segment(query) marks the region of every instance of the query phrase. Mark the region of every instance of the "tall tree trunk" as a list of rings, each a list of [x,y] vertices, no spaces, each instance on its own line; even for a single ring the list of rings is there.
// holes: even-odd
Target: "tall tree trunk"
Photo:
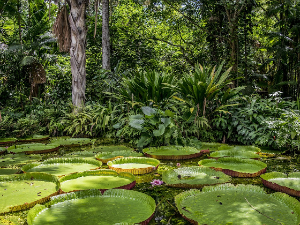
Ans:
[[[85,54],[86,46],[86,37],[87,33],[85,17],[85,13],[88,2],[88,0],[71,0],[71,8],[70,12],[69,19],[71,30],[71,44],[70,53],[71,61],[72,83],[72,101],[74,106],[78,108],[74,111],[84,106],[85,97],[86,81],[86,52]]]
[[[109,0],[102,0],[102,65],[103,69],[110,70],[110,46],[109,27]]]
[[[20,10],[21,6],[21,1],[19,0],[17,4],[18,15],[18,19],[19,33],[19,40],[21,45],[22,45],[22,41],[21,26],[21,8]]]

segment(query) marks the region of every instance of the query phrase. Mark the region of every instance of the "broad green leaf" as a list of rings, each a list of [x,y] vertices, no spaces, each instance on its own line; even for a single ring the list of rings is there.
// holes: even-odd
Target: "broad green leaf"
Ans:
[[[159,124],[159,129],[157,130],[153,130],[153,135],[156,136],[160,136],[164,134],[165,129],[165,125],[161,124]]]

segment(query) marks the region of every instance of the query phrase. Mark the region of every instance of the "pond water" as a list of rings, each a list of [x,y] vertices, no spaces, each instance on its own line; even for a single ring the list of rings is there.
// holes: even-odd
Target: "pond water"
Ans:
[[[174,199],[175,195],[190,189],[184,188],[174,188],[165,186],[164,184],[156,186],[152,186],[150,182],[156,179],[162,180],[162,173],[167,170],[178,168],[180,162],[180,167],[184,167],[197,166],[200,160],[207,158],[205,155],[198,158],[185,160],[160,160],[160,164],[157,170],[151,173],[140,175],[136,175],[136,179],[137,183],[133,190],[141,192],[150,196],[155,200],[157,205],[154,217],[149,224],[154,225],[173,224],[180,225],[191,224],[182,218],[175,206]],[[280,172],[287,173],[300,171],[300,157],[297,155],[284,155],[279,153],[274,156],[276,157],[264,158],[260,160],[268,165],[267,172],[275,171]],[[0,217],[0,224],[26,224],[26,218],[28,210],[26,211],[11,213]],[[268,193],[273,193],[274,191],[263,186],[260,177],[256,177],[254,178],[232,178],[231,183],[236,184],[250,184],[260,186]],[[46,159],[64,155],[71,152],[82,150],[82,148],[78,147],[68,148],[64,147],[57,153],[44,154],[42,159]],[[103,164],[102,168],[108,168],[107,164]],[[88,148],[84,150],[89,150],[89,146]]]

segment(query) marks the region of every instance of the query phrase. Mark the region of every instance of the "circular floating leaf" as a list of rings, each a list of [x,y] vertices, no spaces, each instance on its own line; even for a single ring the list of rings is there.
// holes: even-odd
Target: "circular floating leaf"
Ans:
[[[102,161],[104,163],[108,163],[106,162],[111,161],[117,158],[124,157],[137,157],[144,156],[142,155],[144,154],[129,150],[120,150],[122,151],[106,152],[99,153],[95,155],[96,159]]]
[[[181,193],[175,197],[175,203],[180,213],[187,219],[194,224],[241,224],[246,225],[261,224],[270,225],[279,224],[298,225],[300,221],[300,203],[295,199],[283,193],[266,194],[262,188],[250,185],[240,185],[234,186],[230,184],[225,184],[221,185],[204,187],[202,191],[196,190],[192,190]]]
[[[0,138],[0,145],[11,144],[16,142],[18,140],[15,138]]]
[[[68,174],[77,172],[81,172],[94,169],[101,167],[102,163],[102,162],[95,160],[86,159],[74,158],[53,158],[44,161],[41,163],[34,163],[28,164],[22,167],[22,170],[26,172],[42,172],[47,173],[58,176],[62,176]]]
[[[209,158],[213,158],[230,157],[242,158],[255,159],[259,159],[260,157],[259,155],[253,152],[249,151],[242,151],[234,149],[235,150],[226,150],[218,151],[214,152],[209,155]]]
[[[261,151],[261,149],[257,147],[253,146],[232,146],[226,145],[228,146],[221,146],[217,149],[220,150],[226,150],[241,151],[247,151],[256,153]]]
[[[207,150],[214,151],[218,150],[219,147],[224,146],[228,146],[227,144],[217,143],[202,142],[201,150],[204,150],[202,149]]]
[[[59,183],[56,177],[48,174],[42,173],[28,173],[24,174],[19,174],[3,176],[0,176],[0,188],[1,192],[0,199],[0,213],[23,210],[31,207],[38,203],[42,203],[49,200],[51,196],[58,194],[59,188]]]
[[[162,176],[162,180],[169,186],[175,187],[190,188],[201,188],[206,185],[212,185],[229,182],[230,181],[230,177],[221,172],[208,168],[204,167],[198,167],[194,166],[196,167],[184,167],[176,169],[165,171]]]
[[[91,151],[98,152],[112,152],[117,151],[128,150],[133,151],[133,149],[125,146],[119,145],[121,146],[98,146],[94,148],[90,149]]]
[[[85,145],[92,144],[96,141],[95,140],[87,138],[60,138],[56,139],[52,139],[51,141],[51,144],[56,144],[56,145],[72,147]]]
[[[81,190],[94,189],[99,189],[102,191],[109,189],[117,188],[128,189],[132,189],[135,185],[135,176],[130,173],[122,173],[118,174],[116,171],[112,170],[102,169],[103,170],[90,171],[75,173],[60,178],[61,186],[61,190],[64,192],[68,192]]]
[[[300,197],[300,172],[295,172],[288,175],[278,172],[272,172],[270,173],[266,173],[262,175],[261,174],[262,181],[265,186],[269,188],[295,196]]]
[[[122,224],[142,224],[146,225],[152,219],[156,207],[154,199],[147,195],[136,191],[117,189],[106,190],[103,195],[97,190],[90,190],[74,192],[57,196],[52,198],[48,205],[49,209],[39,204],[29,211],[27,221],[29,225],[50,224],[61,224],[68,225],[81,224],[90,225],[99,224],[103,225]]]
[[[18,139],[18,142],[27,142],[42,141],[47,140],[49,139],[49,135],[33,135],[32,137],[22,138],[23,139]]]
[[[243,159],[231,157],[228,157],[224,158],[219,158],[218,160],[212,159],[207,159],[199,161],[198,164],[201,166],[209,167],[216,170],[217,171],[221,171],[228,175],[235,177],[255,177],[266,172],[266,169],[267,165],[261,161],[249,159]]]
[[[25,164],[34,161],[38,161],[42,159],[43,158],[39,155],[34,155],[16,154],[8,154],[6,155],[0,156],[0,167],[5,167],[15,165]]]
[[[127,157],[123,158],[119,158],[112,161],[107,162],[108,167],[118,172],[128,172],[134,174],[143,174],[151,172],[154,170],[156,170],[160,162],[158,160],[150,158],[140,157]]]
[[[186,159],[195,158],[200,156],[204,153],[203,152],[193,147],[175,146],[160,146],[162,147],[154,148],[152,147],[143,149],[143,153],[148,157],[156,158],[157,159],[174,159],[172,160]]]
[[[13,153],[17,153],[34,154],[39,154],[53,152],[58,150],[60,146],[55,144],[45,144],[38,143],[34,143],[30,144],[27,144],[11,146],[6,150]]]
[[[18,169],[4,168],[0,168],[0,176],[3,175],[7,175],[16,174],[19,170]]]
[[[64,155],[63,158],[74,158],[72,157],[78,158],[91,159],[95,159],[95,153],[92,151],[77,151],[75,152],[69,153]]]

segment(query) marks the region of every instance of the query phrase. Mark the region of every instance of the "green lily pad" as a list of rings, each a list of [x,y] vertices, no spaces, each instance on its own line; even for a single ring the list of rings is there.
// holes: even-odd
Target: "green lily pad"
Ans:
[[[205,185],[212,185],[229,182],[230,181],[230,177],[221,172],[210,169],[211,168],[192,166],[194,167],[184,167],[176,169],[165,171],[162,175],[162,180],[169,186],[175,187],[192,188],[201,188]]]
[[[181,214],[193,224],[236,224],[251,225],[255,224],[266,225],[282,224],[291,225],[298,225],[300,222],[300,203],[295,199],[283,193],[276,192],[272,194],[267,194],[261,187],[250,185],[239,185],[235,186],[231,184],[223,184],[221,185],[204,187],[202,191],[198,190],[192,190],[181,193],[175,197],[175,204]]]
[[[64,192],[68,192],[82,190],[93,189],[97,189],[104,190],[116,188],[131,189],[135,186],[135,176],[130,173],[122,173],[118,174],[115,170],[101,169],[103,170],[89,171],[76,173],[64,176],[65,177],[60,178],[61,186],[61,190]]]
[[[18,169],[4,168],[0,168],[0,176],[3,175],[9,175],[17,173],[19,170]]]
[[[0,138],[0,145],[11,144],[16,142],[18,140],[15,138]]]
[[[119,158],[112,161],[107,162],[108,167],[118,172],[128,172],[134,174],[143,174],[151,172],[157,169],[160,162],[156,159],[141,157],[126,157],[122,158]]]
[[[1,147],[0,148],[0,155],[4,155],[7,151],[7,148]]]
[[[77,151],[75,152],[69,153],[64,155],[63,158],[75,158],[73,157],[78,158],[91,159],[95,159],[95,152],[91,151]]]
[[[59,188],[59,183],[56,177],[48,174],[40,173],[28,173],[24,174],[19,174],[3,176],[0,176],[0,188],[1,192],[0,199],[0,213],[23,210],[31,207],[38,203],[42,203],[48,200],[52,196],[58,194]]]
[[[5,167],[9,166],[25,164],[34,161],[38,161],[42,159],[43,158],[39,155],[34,155],[16,154],[8,154],[0,156],[0,167]]]
[[[214,151],[218,150],[219,147],[224,146],[228,146],[227,144],[217,143],[202,142],[201,149],[202,150],[207,150]]]
[[[27,142],[42,141],[47,140],[49,139],[49,135],[33,135],[32,137],[22,138],[23,139],[18,139],[18,142]]]
[[[217,171],[221,171],[228,175],[235,177],[255,177],[260,175],[261,174],[266,172],[266,170],[267,164],[257,160],[247,159],[243,159],[231,157],[227,157],[223,158],[219,158],[218,160],[212,159],[205,159],[198,162],[199,165],[202,166],[209,167],[214,169]]]
[[[103,225],[122,224],[147,224],[151,219],[154,214],[155,208],[156,207],[154,199],[147,195],[136,191],[120,189],[113,189],[105,191],[103,196],[99,190],[88,190],[69,193],[57,196],[54,198],[47,204],[48,208],[46,206],[38,205],[29,211],[27,221],[29,225],[60,224],[68,225],[81,224],[90,225],[99,224]]]
[[[235,150],[228,150],[216,151],[210,154],[209,157],[210,158],[230,157],[242,158],[255,159],[259,159],[260,157],[259,155],[253,152],[249,151],[242,151],[234,149]]]
[[[95,155],[96,159],[97,159],[103,162],[104,163],[108,163],[106,162],[111,161],[117,158],[124,157],[137,157],[144,156],[142,155],[144,154],[129,150],[120,150],[122,151],[106,152],[99,153]]]
[[[54,158],[43,161],[42,163],[34,163],[28,164],[22,167],[23,172],[42,172],[51,174],[57,176],[61,176],[72,173],[86,171],[99,168],[102,164],[102,162],[95,160],[76,158]]]
[[[50,143],[62,146],[80,146],[85,145],[94,144],[95,140],[96,139],[82,138],[58,138],[56,139],[52,139]]]
[[[91,148],[90,151],[99,152],[112,152],[117,151],[128,150],[133,151],[133,149],[125,146],[119,145],[121,146],[98,146],[94,148]]]
[[[53,152],[58,150],[60,146],[56,144],[49,144],[35,143],[31,143],[33,144],[28,144],[18,145],[12,146],[7,149],[8,152],[17,153],[33,154],[37,154]]]
[[[295,196],[300,197],[300,172],[295,172],[288,175],[278,172],[272,172],[270,173],[266,173],[262,175],[261,174],[262,181],[265,186],[269,188]]]
[[[200,156],[204,153],[203,152],[193,147],[175,146],[162,146],[157,148],[153,147],[143,149],[143,153],[148,157],[156,158],[157,159],[169,159],[173,160],[186,159],[195,158]]]
[[[221,146],[217,149],[220,150],[226,150],[241,151],[247,151],[257,153],[257,152],[261,152],[261,149],[257,147],[253,146],[232,146],[226,145],[228,146]]]

